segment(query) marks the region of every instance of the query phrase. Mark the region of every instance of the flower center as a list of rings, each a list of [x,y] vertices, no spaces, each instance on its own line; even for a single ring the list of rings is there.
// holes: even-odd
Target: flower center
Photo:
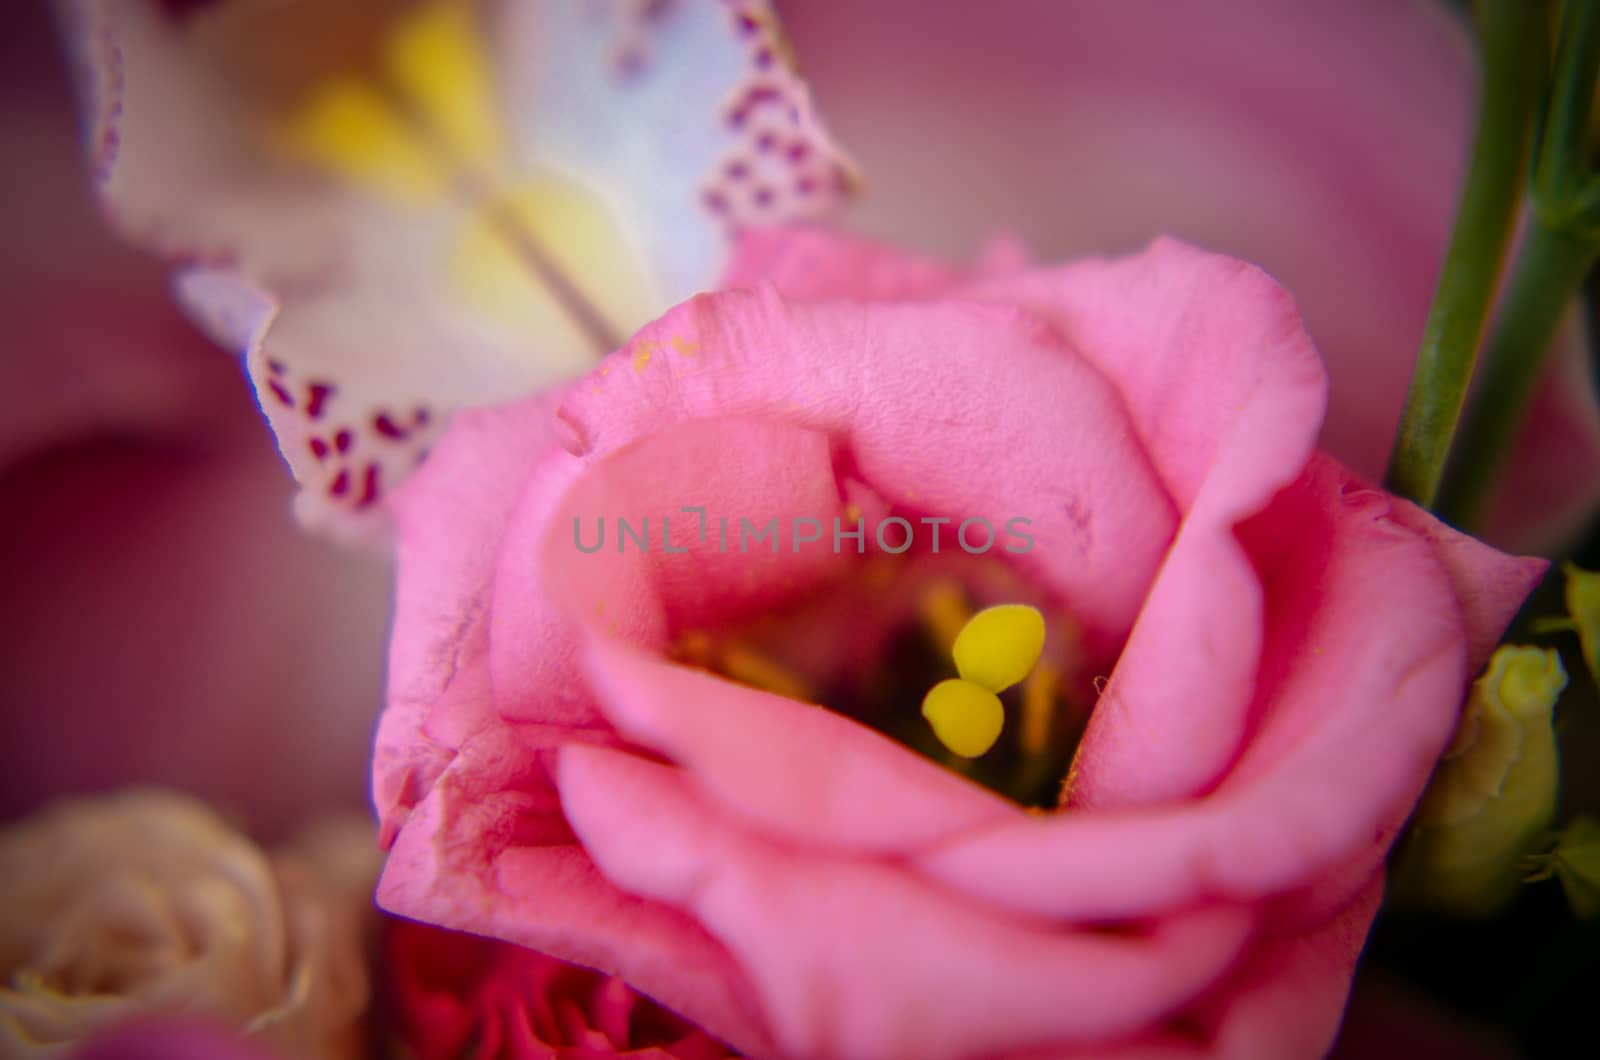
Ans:
[[[818,704],[866,724],[922,755],[1025,806],[1055,809],[1073,752],[1086,724],[1089,695],[1073,695],[1071,675],[1076,669],[1065,635],[1050,639],[1043,610],[1031,604],[1006,602],[975,609],[976,592],[946,573],[932,575],[886,556],[868,563],[860,584],[877,605],[839,598],[838,586],[794,607],[734,630],[692,630],[679,637],[671,654],[676,659],[757,688]]]

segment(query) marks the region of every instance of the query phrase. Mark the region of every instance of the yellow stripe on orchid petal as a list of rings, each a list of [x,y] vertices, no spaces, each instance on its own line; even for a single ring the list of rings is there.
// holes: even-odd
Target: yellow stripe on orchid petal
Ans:
[[[282,133],[290,152],[356,183],[369,185],[392,198],[415,202],[442,194],[450,184],[447,169],[403,116],[376,88],[355,79],[339,79],[321,88],[287,122]]]
[[[939,740],[952,753],[965,758],[976,758],[988,752],[998,739],[1004,724],[1004,709],[996,694],[965,679],[954,678],[939,682],[924,696],[922,712]]]
[[[563,353],[579,358],[570,365],[575,370],[584,368],[583,351],[605,353],[619,345],[619,339],[650,318],[650,308],[657,304],[636,254],[600,199],[576,184],[550,173],[526,181],[516,190],[475,211],[459,238],[450,267],[455,294],[472,308],[525,340],[531,355],[546,359]],[[529,286],[530,273],[539,283]]]
[[[1000,692],[1022,680],[1040,659],[1045,639],[1045,623],[1042,615],[1035,607],[1019,604],[1005,604],[987,608],[972,617],[956,637],[952,650],[958,673],[965,679],[996,693]]]
[[[391,31],[384,44],[382,58],[384,72],[458,165],[481,172],[499,162],[503,145],[490,67],[472,11],[460,2],[432,3],[404,16]]]

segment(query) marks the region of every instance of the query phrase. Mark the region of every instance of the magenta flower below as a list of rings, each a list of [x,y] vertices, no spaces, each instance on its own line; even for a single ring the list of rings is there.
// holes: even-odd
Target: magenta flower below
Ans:
[[[1327,381],[1287,294],[1256,268],[1167,240],[1126,259],[964,273],[803,231],[747,238],[723,292],[683,303],[565,391],[460,416],[424,471],[395,498],[400,570],[388,703],[378,736],[373,788],[389,850],[379,902],[404,916],[507,940],[615,974],[745,1053],[788,1056],[1318,1056],[1329,1047],[1382,886],[1384,856],[1450,736],[1466,685],[1546,565],[1500,554],[1369,485],[1316,449]],[[943,745],[917,708],[941,681],[966,682],[962,703],[1000,702],[1003,724],[991,751],[958,724]],[[984,631],[973,613],[996,604],[1022,605]]]
[[[64,0],[61,5],[83,84],[91,165],[104,205],[122,234],[178,263],[176,293],[199,325],[242,355],[284,455],[303,487],[298,511],[313,524],[348,534],[370,533],[381,498],[413,469],[456,407],[514,397],[582,371],[655,313],[716,280],[729,234],[747,225],[825,215],[851,187],[852,172],[814,117],[771,13],[761,0],[683,5],[370,0],[333,5],[235,0],[189,4]]]
[[[731,1055],[719,1042],[640,996],[619,979],[565,963],[524,947],[392,918],[384,928],[384,968],[394,1036],[416,1060],[595,1060],[612,1057],[635,1057],[646,1060],[720,1060]]]

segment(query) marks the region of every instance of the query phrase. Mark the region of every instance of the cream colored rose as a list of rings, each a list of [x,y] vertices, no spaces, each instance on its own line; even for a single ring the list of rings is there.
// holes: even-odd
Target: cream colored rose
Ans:
[[[370,827],[350,820],[323,826],[288,848],[269,854],[232,829],[206,806],[181,794],[136,791],[64,803],[0,833],[0,1058],[62,1056],[77,1041],[109,1025],[140,1015],[181,1012],[212,1017],[243,1029],[293,1056],[329,1058],[357,1055],[369,991],[364,948],[375,859]]]

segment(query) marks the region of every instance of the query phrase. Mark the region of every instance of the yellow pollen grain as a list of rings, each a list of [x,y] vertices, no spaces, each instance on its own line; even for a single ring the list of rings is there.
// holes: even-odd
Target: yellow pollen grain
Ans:
[[[699,344],[679,336],[675,336],[669,341],[672,348],[681,355],[687,357],[693,357],[699,352]]]
[[[976,758],[988,752],[998,739],[1004,723],[1004,709],[997,696],[992,692],[969,681],[956,678],[938,682],[926,695],[922,704],[922,712],[940,741],[951,752],[963,758]]]
[[[1035,607],[1019,604],[1003,604],[987,608],[973,616],[960,631],[951,648],[958,673],[965,679],[997,693],[1023,680],[1041,658],[1046,632],[1043,616]]]

